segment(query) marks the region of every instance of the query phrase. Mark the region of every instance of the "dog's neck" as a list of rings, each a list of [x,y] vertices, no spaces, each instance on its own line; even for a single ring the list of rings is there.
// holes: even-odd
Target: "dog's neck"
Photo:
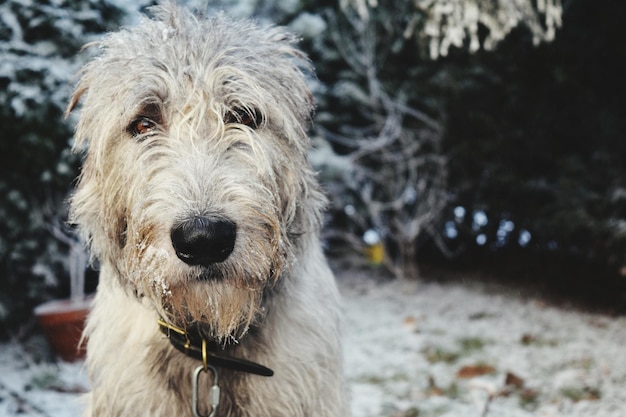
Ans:
[[[205,364],[219,368],[223,368],[235,371],[249,373],[268,377],[273,375],[273,371],[265,366],[243,359],[226,356],[223,354],[223,350],[217,343],[207,340],[201,336],[199,331],[193,331],[193,326],[189,330],[184,330],[168,323],[163,320],[158,320],[158,324],[160,329],[168,338],[173,347],[185,355],[198,360]]]

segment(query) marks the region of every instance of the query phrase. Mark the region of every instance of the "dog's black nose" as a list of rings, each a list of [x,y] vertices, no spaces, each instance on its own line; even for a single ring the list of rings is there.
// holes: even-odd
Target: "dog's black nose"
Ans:
[[[174,249],[178,258],[189,265],[209,266],[216,263],[223,262],[233,252],[236,236],[236,224],[228,220],[217,218],[195,216],[187,220],[181,222],[174,225],[171,232],[171,238]]]

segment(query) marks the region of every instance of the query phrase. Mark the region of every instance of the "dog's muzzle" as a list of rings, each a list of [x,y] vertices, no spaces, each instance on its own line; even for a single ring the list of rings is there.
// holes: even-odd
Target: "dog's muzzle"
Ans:
[[[211,217],[195,216],[174,225],[171,231],[171,239],[175,252],[179,259],[191,266],[201,266],[208,267],[214,264],[225,261],[230,255],[234,248],[236,237],[237,228],[235,223],[229,220],[223,218]]]

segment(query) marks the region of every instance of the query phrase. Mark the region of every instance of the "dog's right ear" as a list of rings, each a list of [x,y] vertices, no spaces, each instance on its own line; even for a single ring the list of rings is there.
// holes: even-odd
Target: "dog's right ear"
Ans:
[[[87,90],[87,87],[79,83],[76,89],[74,90],[64,114],[64,118],[67,119],[72,111],[76,108],[81,98]]]
[[[74,110],[80,101],[81,98],[88,89],[84,80],[85,72],[85,67],[83,67],[74,75],[70,82],[78,80],[77,83],[64,114],[64,118],[67,119],[72,111]],[[90,42],[86,44],[80,49],[79,53],[82,53],[90,48],[100,45],[100,43],[96,41],[94,42]]]

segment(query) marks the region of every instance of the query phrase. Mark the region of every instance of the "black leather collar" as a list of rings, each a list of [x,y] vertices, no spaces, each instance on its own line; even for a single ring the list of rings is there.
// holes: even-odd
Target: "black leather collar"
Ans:
[[[210,365],[221,368],[263,376],[269,377],[274,374],[273,370],[259,364],[244,359],[240,359],[226,356],[217,353],[219,346],[200,337],[194,337],[184,330],[169,324],[162,320],[158,320],[158,324],[160,329],[168,338],[174,348],[186,355]]]

